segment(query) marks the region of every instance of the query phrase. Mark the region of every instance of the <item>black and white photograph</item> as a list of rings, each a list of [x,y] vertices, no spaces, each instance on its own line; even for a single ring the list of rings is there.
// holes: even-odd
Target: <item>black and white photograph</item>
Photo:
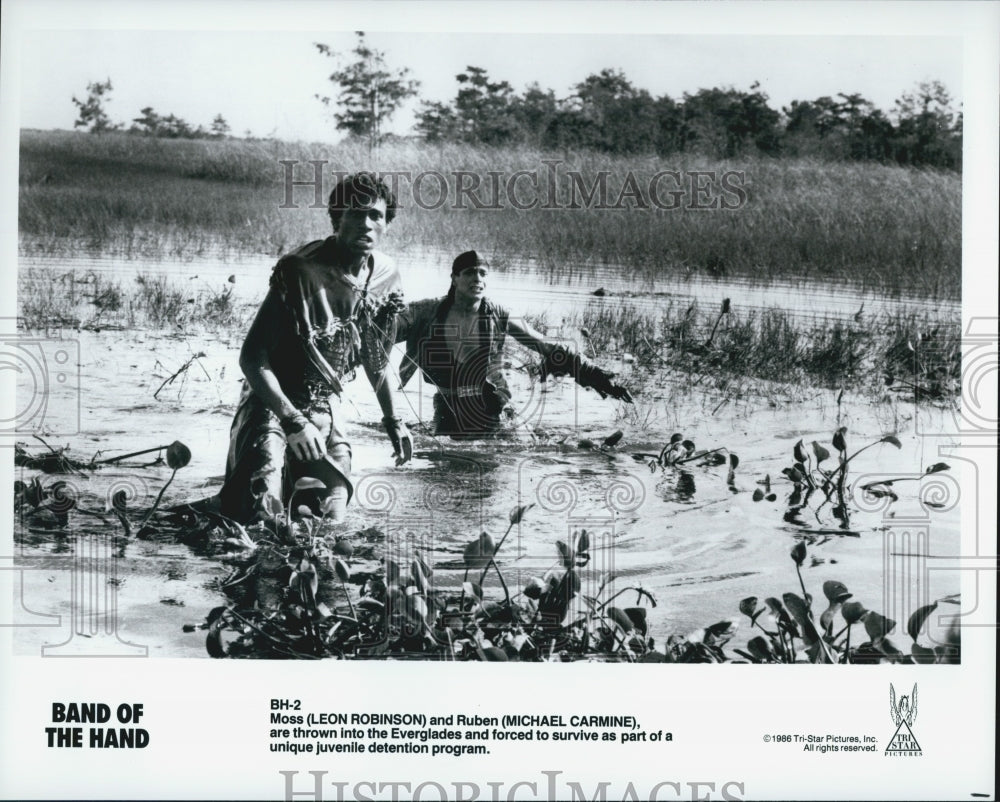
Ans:
[[[605,799],[995,799],[998,98],[1000,3],[618,3],[38,2],[3,0],[0,417],[4,536],[0,551],[0,799]]]

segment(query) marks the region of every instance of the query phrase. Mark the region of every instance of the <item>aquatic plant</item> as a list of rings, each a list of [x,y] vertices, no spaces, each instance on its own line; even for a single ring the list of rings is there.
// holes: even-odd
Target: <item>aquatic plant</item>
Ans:
[[[805,509],[811,509],[817,522],[822,523],[821,514],[826,506],[830,505],[832,515],[841,529],[850,530],[850,501],[856,491],[850,480],[850,463],[863,452],[877,445],[886,444],[901,448],[901,443],[895,435],[889,434],[865,445],[848,456],[847,427],[840,427],[832,434],[831,445],[837,455],[834,461],[831,457],[831,451],[817,441],[812,441],[810,449],[806,449],[803,441],[799,440],[792,448],[793,464],[783,469],[782,473],[792,484],[785,520],[792,523],[801,523],[800,512]],[[920,477],[904,476],[877,480],[858,488],[873,497],[886,498],[891,503],[899,499],[892,488],[897,482],[914,480]],[[946,463],[936,463],[928,468],[925,475],[950,469]],[[762,482],[767,490],[767,498],[771,500],[771,480],[769,474]],[[766,497],[762,490],[754,493],[754,501],[761,501]],[[822,498],[813,509],[808,505],[821,494]],[[830,467],[822,467],[825,461]]]
[[[738,608],[762,634],[748,640],[746,648],[733,650],[751,663],[793,663],[797,662],[859,664],[887,662],[900,663],[956,663],[960,661],[960,634],[956,615],[943,642],[931,648],[917,642],[928,619],[939,603],[959,604],[958,595],[950,595],[915,610],[908,619],[907,630],[913,641],[909,655],[905,654],[889,638],[896,628],[896,622],[850,599],[854,596],[841,581],[825,580],[822,589],[828,605],[817,621],[813,608],[813,597],[805,589],[800,570],[807,555],[807,545],[801,540],[795,544],[790,555],[796,567],[802,594],[784,593],[781,598],[768,597],[760,607],[757,597],[744,598]],[[866,639],[851,646],[852,626],[859,625]],[[835,634],[839,614],[843,624]],[[761,620],[769,621],[769,628],[762,625]]]

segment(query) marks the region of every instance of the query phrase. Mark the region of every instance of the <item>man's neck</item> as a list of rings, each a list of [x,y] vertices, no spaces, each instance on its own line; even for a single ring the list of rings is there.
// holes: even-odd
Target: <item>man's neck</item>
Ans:
[[[362,270],[367,269],[370,257],[370,253],[359,253],[343,248],[338,242],[336,250],[338,263],[344,271],[351,274],[356,277],[360,274]]]
[[[456,295],[452,307],[457,312],[464,315],[471,315],[478,314],[480,308],[481,300],[473,297],[461,297]]]

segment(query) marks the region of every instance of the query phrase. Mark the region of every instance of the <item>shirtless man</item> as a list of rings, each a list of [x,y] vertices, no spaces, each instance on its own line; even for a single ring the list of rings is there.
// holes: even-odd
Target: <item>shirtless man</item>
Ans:
[[[631,395],[626,388],[611,381],[612,376],[564,347],[547,342],[538,332],[524,322],[511,319],[509,312],[484,297],[489,266],[474,250],[458,255],[452,266],[451,286],[444,300],[430,300],[414,303],[401,315],[396,340],[406,340],[406,353],[399,373],[404,386],[418,367],[438,391],[434,398],[436,433],[461,438],[489,436],[499,431],[501,412],[512,398],[502,372],[502,354],[506,334],[510,333],[518,342],[542,355],[542,381],[549,375],[571,375],[583,387],[591,387],[601,395],[632,402]]]
[[[397,201],[388,187],[373,174],[363,172],[343,178],[331,192],[328,209],[335,236],[308,244],[281,259],[272,272],[270,288],[241,348],[240,365],[246,380],[232,427],[225,483],[220,495],[221,513],[243,523],[269,516],[288,501],[292,485],[300,477],[318,478],[328,487],[328,513],[334,521],[342,520],[354,488],[350,482],[351,452],[340,408],[343,383],[353,378],[357,366],[362,365],[375,391],[399,465],[411,458],[412,444],[409,433],[396,414],[392,389],[386,378],[387,354],[393,343],[397,314],[403,307],[399,276],[394,263],[375,249],[397,212]],[[308,502],[305,494],[296,496],[296,505]]]

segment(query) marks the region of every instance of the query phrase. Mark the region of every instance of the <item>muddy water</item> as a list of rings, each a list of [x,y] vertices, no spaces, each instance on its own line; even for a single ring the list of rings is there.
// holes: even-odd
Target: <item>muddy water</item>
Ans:
[[[947,498],[943,507],[923,504],[943,486],[956,499],[952,474],[898,484],[899,501],[889,508],[854,512],[846,532],[827,509],[785,520],[790,486],[782,476],[796,440],[829,442],[836,425],[848,426],[851,450],[891,432],[900,436],[902,450],[887,444],[868,450],[852,465],[855,474],[914,475],[940,459],[938,445],[916,433],[947,430],[948,414],[895,402],[879,405],[846,397],[838,410],[833,393],[817,391],[790,405],[760,396],[731,402],[685,387],[684,377],[670,377],[644,393],[633,409],[562,382],[536,385],[514,352],[509,373],[520,408],[508,438],[490,443],[437,441],[420,424],[431,419],[431,390],[412,383],[403,397],[402,414],[415,431],[417,455],[410,465],[393,468],[388,442],[372,423],[381,416],[363,377],[349,386],[344,401],[351,426],[357,489],[348,520],[351,530],[379,525],[402,552],[419,547],[445,584],[461,582],[461,571],[452,568],[466,542],[483,530],[502,536],[512,506],[535,503],[504,544],[500,562],[512,588],[556,565],[555,542],[586,528],[593,544],[583,592],[592,592],[610,572],[616,590],[632,585],[649,590],[659,602],[648,618],[657,641],[727,618],[739,619],[739,599],[801,593],[789,550],[802,537],[810,550],[803,572],[806,589],[820,600],[825,579],[844,581],[857,600],[901,622],[920,604],[959,591],[957,573],[930,569],[958,553],[959,511]],[[15,530],[23,587],[18,650],[35,654],[42,645],[100,640],[104,612],[114,610],[115,642],[162,656],[204,656],[203,633],[184,634],[182,625],[200,622],[210,608],[226,602],[217,587],[227,567],[178,544],[115,539],[121,530],[105,504],[116,489],[126,489],[135,508],[148,507],[171,475],[165,466],[107,468],[82,476],[41,476],[46,485],[60,478],[72,483],[80,507],[105,516],[71,513],[69,536],[17,522]],[[42,434],[53,446],[67,445],[83,460],[100,450],[107,457],[178,440],[190,446],[194,459],[176,477],[164,496],[166,504],[201,498],[217,490],[223,470],[229,425],[239,390],[238,352],[242,331],[229,336],[135,332],[66,332],[54,348],[69,355],[66,372],[47,376]],[[681,432],[701,449],[725,448],[741,459],[730,487],[725,466],[651,470],[634,456],[658,451],[673,432]],[[529,292],[508,275],[491,294],[522,309],[527,302],[568,310],[585,299],[586,287],[537,285]],[[73,621],[73,594],[92,592],[88,619]],[[267,265],[248,266],[242,286],[264,287]],[[198,264],[190,273],[211,282],[234,268]],[[753,502],[752,493],[769,474],[777,500]],[[581,440],[599,444],[618,428],[625,434],[614,449],[580,448]],[[36,391],[26,373],[19,388],[19,410]],[[74,561],[86,568],[88,588],[73,587]],[[204,352],[179,378],[161,388],[161,384],[195,354]],[[901,533],[927,529],[927,539],[906,541]],[[612,365],[637,385],[632,365]],[[839,299],[852,314],[861,299]],[[737,642],[750,636],[744,617]]]

